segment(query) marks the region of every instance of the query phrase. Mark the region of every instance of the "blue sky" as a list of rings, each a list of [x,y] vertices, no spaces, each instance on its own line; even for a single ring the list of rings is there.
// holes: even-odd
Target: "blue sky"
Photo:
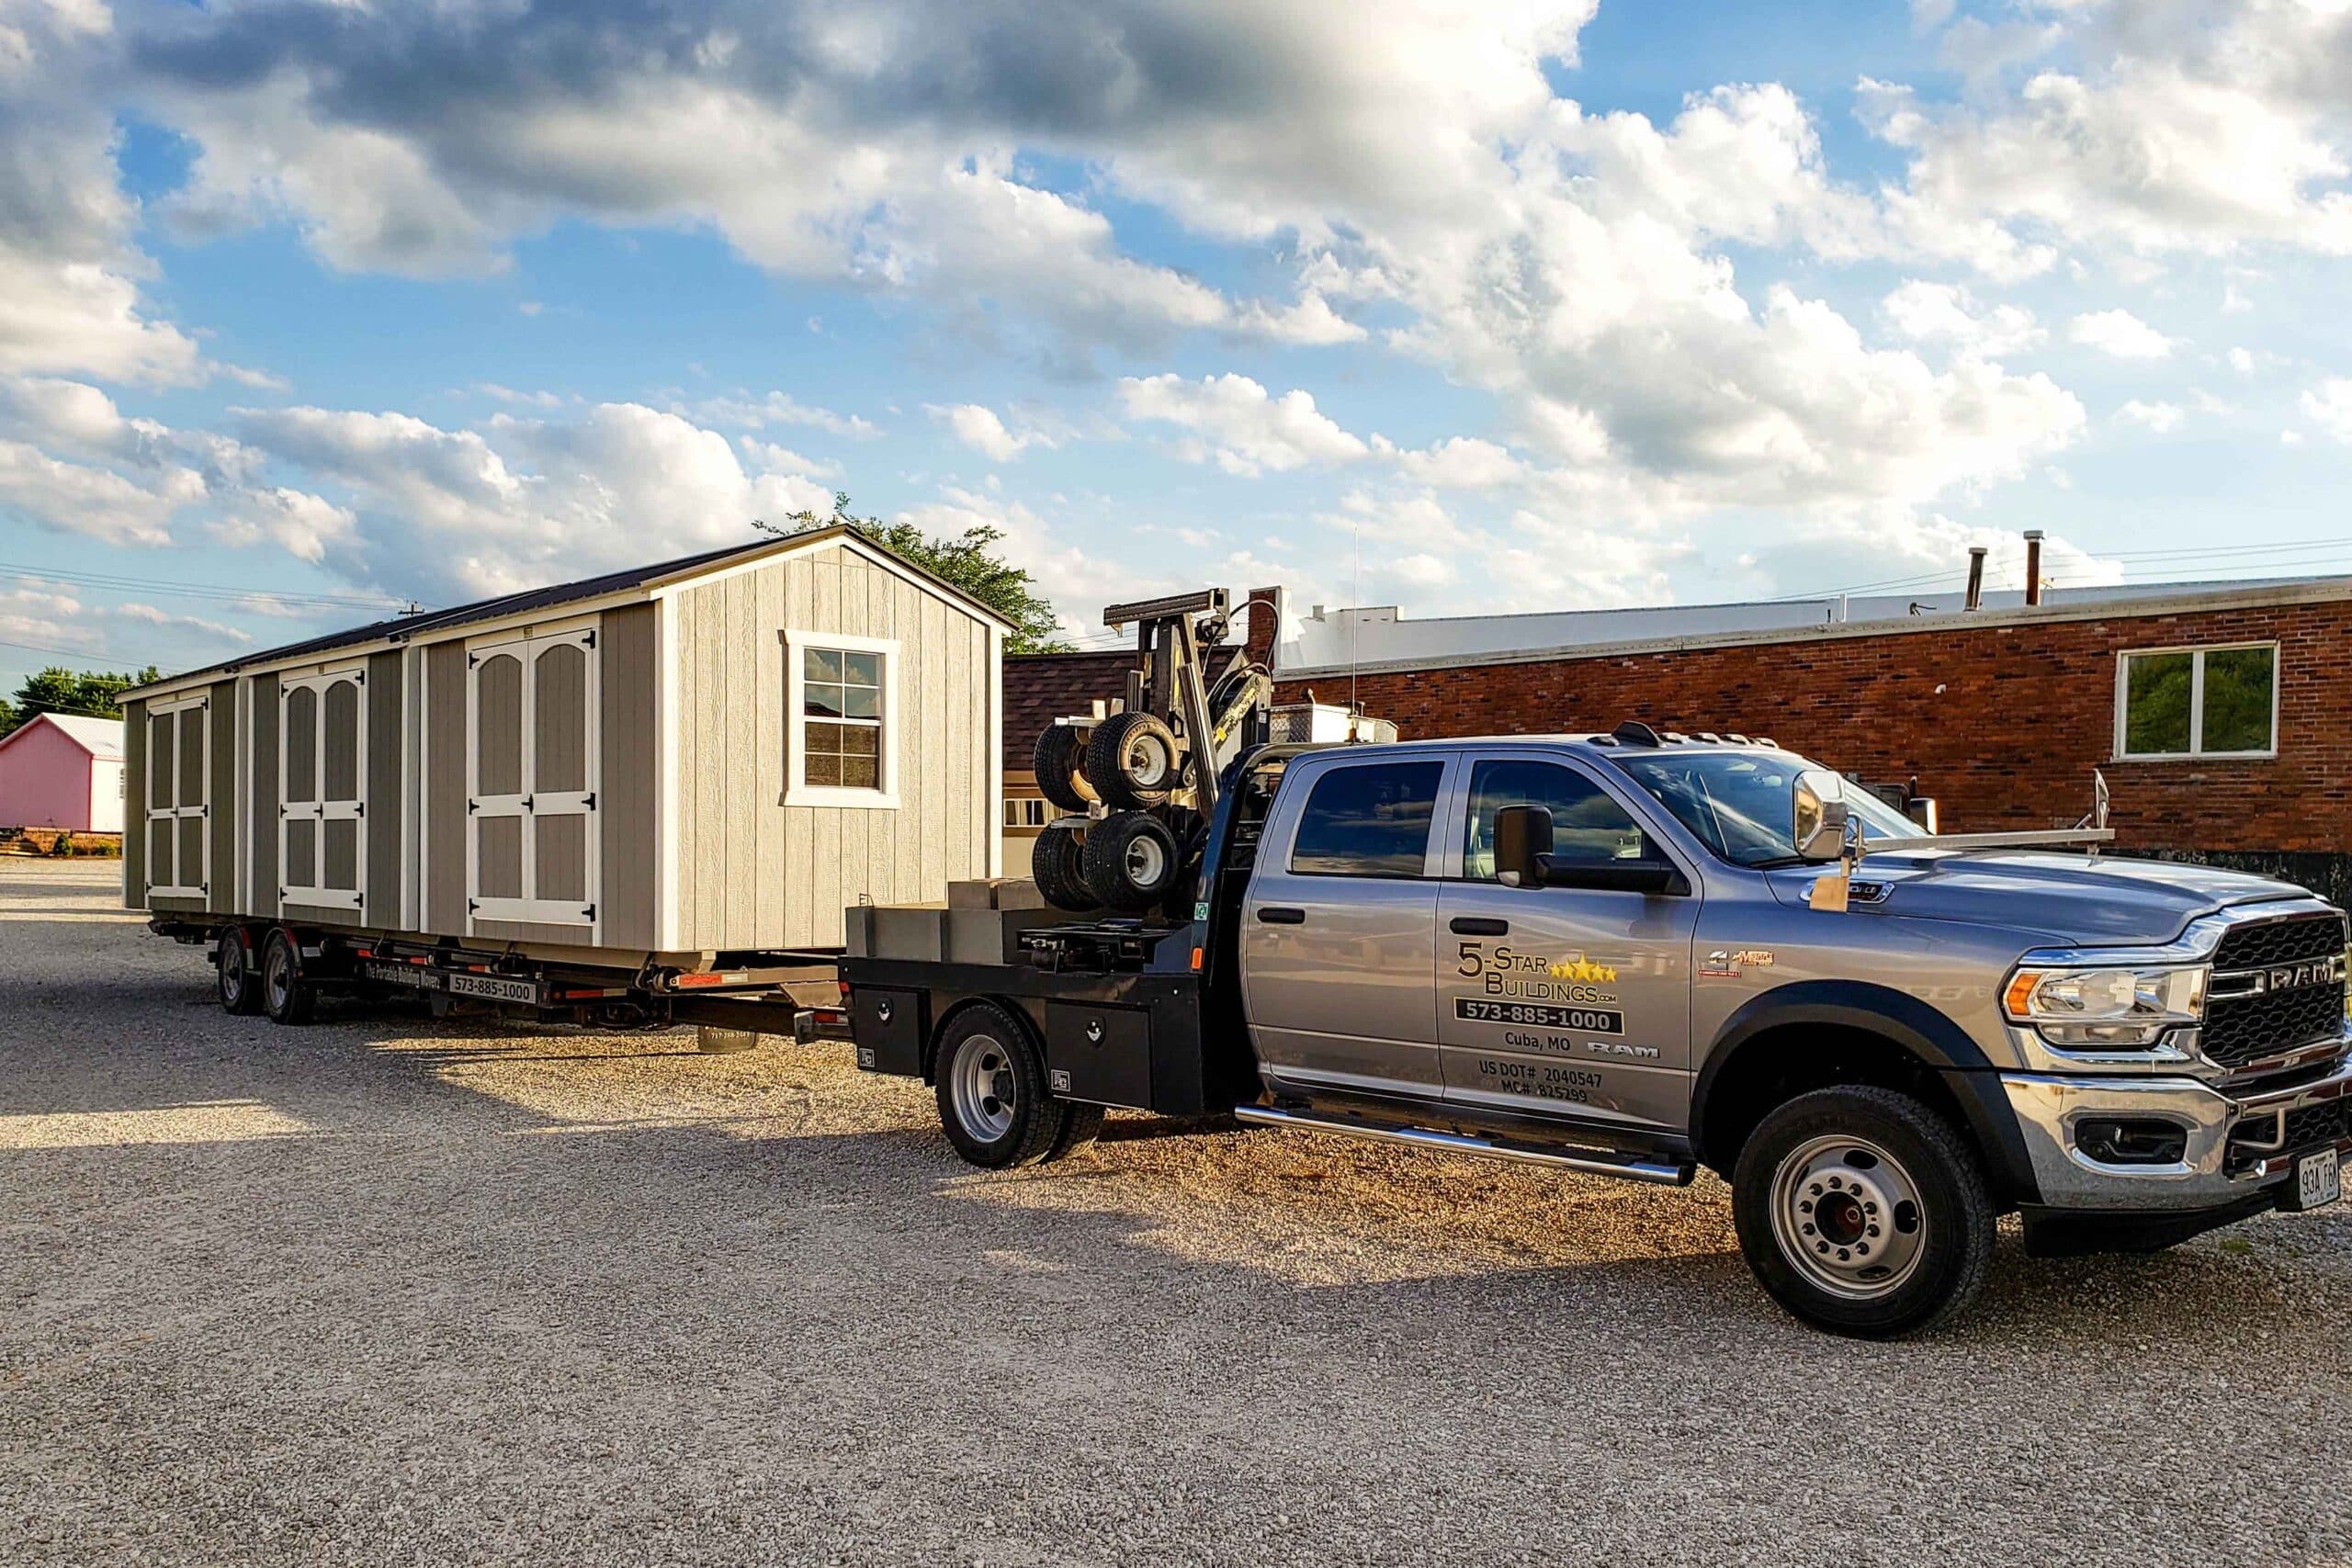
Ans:
[[[415,603],[436,604],[708,547],[848,489],[859,508],[946,532],[998,526],[1084,639],[1103,601],[1204,581],[1441,614],[1787,595],[1955,580],[1973,542],[2013,581],[2021,528],[2052,533],[2051,570],[2066,584],[2344,570],[2352,550],[2335,500],[2352,459],[2352,345],[2340,305],[2352,243],[2352,19],[2316,0],[1963,5],[1252,4],[494,4],[358,9],[310,0],[181,6],[0,0],[0,691],[40,664],[192,666]]]

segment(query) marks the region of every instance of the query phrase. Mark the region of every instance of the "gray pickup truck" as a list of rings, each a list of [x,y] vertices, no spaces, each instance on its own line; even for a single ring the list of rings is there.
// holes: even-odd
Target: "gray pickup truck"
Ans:
[[[2352,1140],[2344,913],[2291,885],[2210,869],[1923,832],[1902,814],[1770,743],[1666,737],[1633,723],[1611,734],[1255,750],[1235,760],[1197,829],[1198,876],[1159,914],[1124,919],[1042,914],[940,933],[959,912],[853,911],[845,1025],[861,1066],[933,1083],[947,1135],[966,1159],[997,1167],[1059,1157],[1091,1139],[1106,1105],[1239,1119],[1679,1185],[1704,1165],[1730,1181],[1736,1234],[1758,1282],[1791,1313],[1831,1331],[1883,1337],[1920,1330],[1963,1307],[1986,1278],[1999,1214],[2019,1212],[2030,1253],[2156,1249],[2243,1216],[2335,1201],[2339,1156]]]

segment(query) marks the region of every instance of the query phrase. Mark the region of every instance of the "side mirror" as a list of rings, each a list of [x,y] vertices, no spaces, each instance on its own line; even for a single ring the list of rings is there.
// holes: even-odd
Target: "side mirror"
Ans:
[[[1927,834],[1934,835],[1939,832],[1938,803],[1934,797],[1913,795],[1906,801],[1905,810],[1909,818]]]
[[[1494,828],[1494,861],[1498,882],[1509,886],[1535,887],[1544,886],[1543,860],[1552,852],[1554,842],[1552,814],[1546,807],[1516,805],[1501,807],[1496,814]]]
[[[1807,770],[1797,776],[1792,788],[1792,841],[1795,854],[1809,862],[1828,862],[1841,858],[1849,815],[1843,782],[1838,775],[1824,770]]]

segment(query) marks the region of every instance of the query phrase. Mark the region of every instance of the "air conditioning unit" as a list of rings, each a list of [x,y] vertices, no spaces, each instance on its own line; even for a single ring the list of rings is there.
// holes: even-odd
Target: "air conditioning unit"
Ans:
[[[1397,739],[1397,728],[1392,721],[1354,714],[1340,705],[1316,702],[1276,705],[1270,712],[1270,741],[1280,744],[1314,744],[1393,742]]]

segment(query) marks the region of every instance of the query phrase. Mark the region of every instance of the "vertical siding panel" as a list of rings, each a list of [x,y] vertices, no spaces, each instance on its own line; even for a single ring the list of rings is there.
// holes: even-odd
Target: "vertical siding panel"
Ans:
[[[366,795],[367,886],[363,908],[368,924],[382,927],[399,926],[404,817],[403,782],[408,775],[402,653],[396,649],[372,654],[368,662],[366,710],[368,740]]]
[[[814,942],[819,945],[838,945],[844,941],[841,868],[843,808],[837,807],[816,807],[811,810],[814,825],[812,854],[813,863],[811,924]]]
[[[467,657],[461,642],[452,641],[431,645],[425,655],[427,764],[424,814],[428,826],[423,924],[434,934],[462,934],[466,928],[466,840],[472,828],[466,807],[468,772],[466,712]],[[277,696],[274,685],[261,712],[270,716],[270,756],[275,759]],[[266,883],[274,901],[277,882],[274,833],[269,847],[273,866]]]
[[[725,828],[726,784],[729,741],[726,728],[725,623],[723,599],[708,586],[694,590],[695,607],[694,656],[697,666],[696,727],[699,739],[695,789],[698,829],[695,918],[689,946],[711,949],[722,942],[728,880],[731,873],[732,856]]]
[[[946,813],[948,803],[948,698],[945,651],[943,644],[946,620],[944,605],[925,594],[921,606],[919,639],[923,649],[922,747],[924,787],[921,816],[922,850],[920,885],[914,891],[916,898],[927,900],[942,897],[945,877]]]
[[[235,769],[237,684],[233,680],[211,684],[207,694],[206,829],[209,840],[205,869],[205,905],[208,910],[234,912],[234,866],[236,849]]]
[[[965,617],[943,605],[938,636],[947,653],[944,687],[949,698],[947,763],[942,875],[948,881],[966,875],[966,847],[969,837],[967,761],[973,733],[973,716],[969,701],[969,648],[964,634]]]
[[[124,804],[122,890],[124,908],[142,910],[146,904],[147,748],[146,705],[142,701],[123,705],[122,716],[125,724]]]
[[[656,719],[658,641],[655,606],[646,604],[606,612],[601,623],[601,773],[598,817],[601,840],[602,941],[606,946],[650,949],[657,940],[657,775],[659,764]]]
[[[754,943],[769,950],[786,945],[787,903],[794,894],[785,876],[786,822],[781,801],[786,783],[782,766],[783,706],[785,702],[783,649],[778,634],[784,624],[785,567],[772,564],[754,574],[754,618],[750,645],[754,671],[754,725],[753,810],[758,822],[753,893]]]
[[[698,810],[698,784],[702,771],[701,738],[697,726],[700,673],[696,653],[696,594],[690,590],[675,593],[667,603],[673,624],[674,693],[672,723],[676,752],[674,766],[677,797],[674,808],[675,841],[665,850],[673,858],[673,890],[677,920],[676,939],[682,947],[692,948],[698,941],[695,934],[703,835]]]
[[[813,812],[797,806],[782,811],[786,840],[784,899],[786,907],[786,945],[810,945],[818,942],[813,882],[815,872]],[[793,558],[784,564],[785,626],[797,634],[817,629],[814,563],[808,558]],[[786,714],[783,727],[785,780],[788,780],[790,761],[798,741],[797,715]]]
[[[925,595],[908,582],[893,579],[894,636],[900,640],[902,667],[898,694],[902,712],[894,717],[896,738],[900,749],[900,808],[893,819],[894,897],[903,901],[914,898],[921,885],[921,822],[923,807],[920,731],[922,719],[921,641],[921,605]]]
[[[726,898],[725,945],[746,949],[756,943],[754,928],[759,825],[753,786],[757,767],[757,671],[754,651],[756,592],[751,573],[739,573],[721,583],[725,595],[725,638],[721,656],[727,673],[727,725],[729,740],[726,817],[729,867]]]

